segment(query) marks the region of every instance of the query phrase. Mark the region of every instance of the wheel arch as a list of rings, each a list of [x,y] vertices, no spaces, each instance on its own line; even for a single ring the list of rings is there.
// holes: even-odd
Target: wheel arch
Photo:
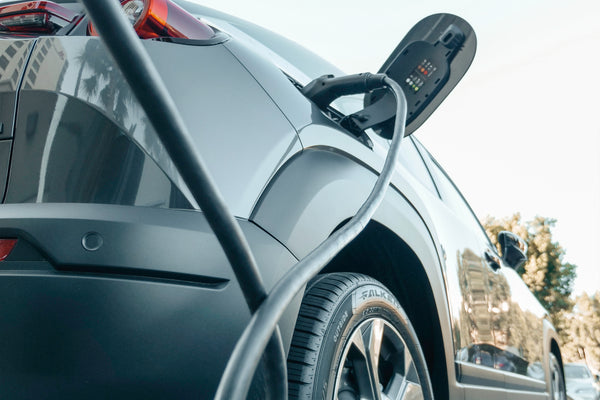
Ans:
[[[359,236],[341,252],[324,268],[323,273],[342,272],[360,273],[372,277],[386,286],[395,296],[408,316],[420,342],[427,364],[434,391],[435,398],[448,398],[448,375],[442,328],[432,288],[423,265],[416,254],[407,243],[378,221],[371,221]]]
[[[435,393],[445,393],[455,384],[454,353],[452,341],[452,333],[441,259],[435,235],[428,227],[426,215],[422,215],[416,210],[425,210],[413,191],[410,199],[398,190],[390,189],[367,229],[325,268],[324,272],[351,270],[371,276],[385,284],[398,298],[410,317],[417,318],[417,334],[424,335],[427,345],[436,341],[428,339],[429,320],[423,317],[419,306],[423,302],[415,302],[414,298],[425,296],[429,318],[437,323],[433,330],[441,334],[433,335],[438,341],[431,348],[443,352],[443,357],[432,357],[433,350],[427,348],[428,367],[431,360],[430,376],[435,377],[442,375],[448,379],[436,385]],[[251,216],[251,220],[268,232],[287,247],[298,258],[302,258],[353,216],[371,191],[376,178],[375,174],[357,161],[330,149],[310,148],[298,153],[281,168],[264,191]],[[356,258],[347,254],[359,251],[363,258]]]
[[[558,343],[555,339],[552,339],[550,345],[550,352],[556,356],[559,362],[560,366],[564,369],[564,364],[562,358],[562,357]]]
[[[548,319],[545,319],[543,323],[544,329],[543,337],[544,339],[544,359],[546,360],[545,364],[546,380],[548,393],[551,393],[551,377],[550,354],[553,354],[557,359],[564,377],[564,364],[560,348],[558,335],[554,327]]]

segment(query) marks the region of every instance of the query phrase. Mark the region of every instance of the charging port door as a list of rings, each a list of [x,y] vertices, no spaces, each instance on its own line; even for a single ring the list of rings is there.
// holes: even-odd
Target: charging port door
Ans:
[[[412,28],[379,70],[380,73],[385,73],[401,85],[408,102],[406,135],[411,134],[428,118],[465,74],[472,62],[476,49],[476,37],[472,28],[464,19],[451,14],[435,14],[423,19]],[[393,109],[387,103],[395,101],[386,91],[375,91],[365,98],[365,106],[375,105],[379,108]],[[372,126],[375,131],[385,137],[391,137],[393,130],[393,117]],[[376,122],[371,117],[371,124]]]

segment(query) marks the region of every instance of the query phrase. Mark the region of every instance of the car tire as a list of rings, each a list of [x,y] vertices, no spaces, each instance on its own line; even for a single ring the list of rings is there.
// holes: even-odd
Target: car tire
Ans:
[[[565,381],[564,377],[563,370],[556,356],[552,353],[550,353],[549,359],[550,371],[550,380],[551,400],[566,400],[567,398]]]
[[[288,360],[289,399],[334,399],[338,400],[363,399],[419,399],[428,400],[433,398],[431,385],[423,353],[414,330],[406,314],[392,293],[381,283],[367,276],[353,273],[333,273],[318,276],[309,283],[304,296],[291,345]]]

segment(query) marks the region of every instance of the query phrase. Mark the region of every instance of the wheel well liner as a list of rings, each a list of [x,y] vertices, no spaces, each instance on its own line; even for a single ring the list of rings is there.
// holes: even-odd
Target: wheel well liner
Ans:
[[[560,350],[560,348],[556,340],[552,339],[551,341],[550,348],[550,352],[556,356],[558,360],[561,367],[562,369],[563,367],[563,362]]]

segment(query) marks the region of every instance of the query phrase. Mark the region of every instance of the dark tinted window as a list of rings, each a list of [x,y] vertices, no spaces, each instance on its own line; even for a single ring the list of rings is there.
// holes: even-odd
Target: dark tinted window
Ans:
[[[13,157],[6,200],[7,203],[37,202],[96,203],[179,208],[192,208],[187,200],[149,156],[108,118],[95,109],[79,101],[47,92],[25,90],[21,93],[14,142]]]

